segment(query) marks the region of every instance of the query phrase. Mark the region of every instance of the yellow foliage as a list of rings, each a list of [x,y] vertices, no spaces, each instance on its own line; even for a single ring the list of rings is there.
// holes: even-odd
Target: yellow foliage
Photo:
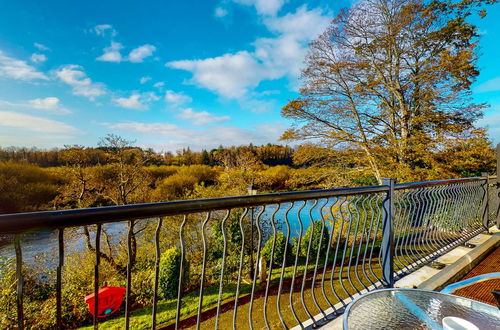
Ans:
[[[40,168],[36,166],[8,161],[10,162],[0,162],[0,213],[11,213],[32,211],[42,209],[48,209],[51,207],[50,203],[57,194],[57,184],[59,179],[49,171]]]

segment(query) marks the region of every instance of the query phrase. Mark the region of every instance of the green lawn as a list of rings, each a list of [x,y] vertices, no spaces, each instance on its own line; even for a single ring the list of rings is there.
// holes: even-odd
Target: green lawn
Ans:
[[[284,284],[282,291],[280,308],[287,324],[296,324],[288,304],[290,297],[290,284],[293,274],[294,266],[287,266],[283,275]],[[267,305],[269,314],[268,318],[274,323],[279,321],[276,305],[277,297],[277,288],[281,274],[281,268],[273,269],[270,286],[272,287]],[[157,324],[167,325],[175,320],[177,299],[158,301],[157,318]],[[130,327],[134,329],[145,329],[151,327],[152,317],[152,307],[149,306],[131,311]],[[300,260],[302,264],[297,266],[297,274],[292,301],[300,319],[305,320],[309,318],[301,306],[300,291],[305,266],[304,260]],[[195,290],[184,295],[182,299],[181,312],[182,319],[197,315],[199,296],[199,291]],[[253,322],[257,328],[263,319],[265,283],[258,283],[256,290],[256,295],[253,305]],[[204,289],[203,311],[216,309],[219,289],[218,283]],[[306,286],[304,290],[304,301],[314,315],[319,312],[314,305],[311,288],[314,265],[309,265]],[[354,287],[348,282],[346,268],[343,273],[343,281],[348,292],[352,294],[364,288],[356,278],[353,264],[351,271]],[[320,288],[323,270],[321,266],[316,277],[315,292],[320,306],[325,309],[330,307],[323,296]],[[223,285],[222,298],[222,304],[234,301],[236,289],[236,283],[228,283]],[[105,329],[116,329],[124,326],[124,316],[120,316],[101,322],[98,327]],[[238,308],[238,323],[248,324],[248,314],[250,303],[244,301]],[[329,283],[332,271],[327,269],[325,281],[325,292],[334,304],[338,302],[334,295]],[[347,298],[347,294],[343,290],[338,279],[338,271],[340,267],[336,267],[334,287],[341,299]],[[225,324],[232,324],[233,303],[230,310],[221,313],[220,322],[221,327]],[[249,279],[245,279],[240,286],[240,299],[248,295],[251,291],[251,283]],[[215,317],[203,322],[203,326],[214,326]],[[365,277],[362,281],[368,286],[369,282]],[[379,266],[374,269],[380,277]],[[90,329],[93,327],[89,326],[82,329]],[[364,271],[369,274],[368,267]]]
[[[288,327],[297,325],[291,306],[293,306],[297,316],[302,322],[310,318],[304,306],[314,315],[321,313],[316,304],[317,303],[321,309],[325,309],[345,298],[363,289],[363,284],[367,286],[376,281],[366,263],[364,270],[362,261],[357,267],[354,261],[349,269],[350,281],[347,275],[347,264],[343,266],[342,283],[339,279],[340,265],[335,266],[333,289],[330,281],[332,276],[331,269],[327,269],[325,276],[324,295],[321,286],[323,271],[323,266],[319,267],[316,277],[313,296],[312,282],[314,266],[309,264],[303,300],[300,293],[305,267],[305,258],[300,258],[294,288],[294,292],[290,295],[290,285],[294,270],[293,265],[285,268],[283,279],[283,285],[279,310]],[[264,318],[264,306],[265,304],[270,327],[281,327],[277,304],[279,281],[281,277],[281,267],[272,271],[269,297],[266,305],[264,296],[266,282],[258,283],[253,303],[252,322],[255,328],[265,327]],[[219,318],[219,327],[232,327],[233,312],[236,284],[232,282],[224,284],[222,292],[222,305],[226,304]],[[249,314],[250,304],[248,296],[251,291],[251,280],[247,278],[242,280],[240,287],[240,302],[238,308],[237,320],[239,328],[246,328],[249,322]],[[177,299],[158,301],[157,318],[157,324],[163,326],[175,323]],[[151,327],[152,317],[152,307],[149,306],[131,311],[130,327],[134,329],[146,329]],[[182,299],[181,312],[181,319],[184,320],[197,315],[199,299],[199,290],[194,290],[184,295]],[[204,289],[203,311],[210,311],[214,316],[217,305],[219,287],[218,282]],[[115,329],[123,327],[125,318],[121,315],[103,322],[98,326],[103,329]],[[212,316],[201,322],[203,327],[214,327],[216,318]],[[371,262],[373,267],[372,271],[381,278],[381,270],[378,264],[378,260],[374,258]],[[357,254],[360,247],[362,257],[364,250],[364,244],[353,251],[353,257]],[[374,244],[377,249],[373,256],[378,256],[378,248],[382,242],[378,241]],[[346,252],[346,260],[348,260],[351,253],[350,248]],[[339,252],[338,260],[342,260],[342,253]],[[83,329],[92,329],[91,325]],[[332,264],[333,256],[328,263]],[[196,324],[196,320],[192,320],[194,325]],[[316,297],[316,303],[312,297]],[[325,296],[331,301],[329,303]]]

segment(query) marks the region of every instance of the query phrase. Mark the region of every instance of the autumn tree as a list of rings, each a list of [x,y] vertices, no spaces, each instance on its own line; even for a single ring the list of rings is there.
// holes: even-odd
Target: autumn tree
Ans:
[[[116,205],[124,205],[132,203],[147,202],[147,185],[149,177],[148,172],[144,170],[144,166],[148,164],[149,160],[149,153],[142,150],[143,149],[132,147],[135,142],[113,134],[109,134],[100,140],[99,145],[108,155],[110,164],[107,169],[102,169],[101,177],[99,180],[103,185],[101,190],[103,195],[110,200]]]
[[[181,199],[186,199],[193,191],[196,185],[201,185],[205,186],[214,184],[219,174],[217,170],[207,165],[192,165],[190,166],[186,166],[178,167],[177,171],[166,177],[159,182],[153,194],[155,201],[161,201]]]
[[[91,148],[86,148],[80,145],[66,145],[64,150],[60,152],[60,159],[65,162],[64,174],[68,177],[68,182],[63,186],[60,189],[59,195],[56,201],[60,206],[74,206],[78,208],[88,207],[93,205],[97,196],[93,188],[92,175],[88,168],[92,163],[93,153]]]
[[[341,11],[328,28],[318,39],[311,43],[303,75],[303,84],[300,97],[289,102],[282,110],[282,115],[295,121],[294,126],[283,134],[282,140],[300,140],[309,139],[331,147],[350,147],[363,150],[364,159],[380,183],[385,168],[398,167],[409,169],[429,166],[422,163],[423,155],[437,151],[447,139],[459,139],[474,131],[474,121],[481,115],[484,104],[477,104],[471,98],[471,86],[478,74],[476,49],[478,40],[477,28],[465,20],[483,1],[468,0],[457,3],[438,1],[427,2],[422,0],[362,0],[347,10]]]
[[[443,149],[436,154],[435,161],[439,163],[438,170],[447,171],[449,177],[457,176],[462,177],[480,176],[485,172],[492,174],[496,172],[496,163],[495,150],[488,138],[484,129],[479,129],[470,132],[470,136],[459,139],[450,140],[446,141]]]
[[[74,207],[80,208],[93,206],[118,205],[150,201],[150,172],[146,171],[144,167],[148,162],[151,151],[139,149],[133,146],[134,142],[110,133],[99,141],[99,149],[87,148],[80,146],[67,146],[61,153],[61,157],[66,163],[69,175],[69,183],[63,186],[60,192],[59,200],[61,208]],[[106,242],[107,252],[104,248],[99,251],[101,257],[105,260],[117,271],[123,274],[127,268],[120,263],[116,257],[117,253],[111,243],[112,239],[104,227],[102,233]],[[144,225],[134,227],[131,234],[132,258],[133,263],[136,259],[137,243],[137,234],[144,230]],[[91,240],[90,226],[83,226],[87,250],[95,254],[96,249]],[[100,157],[106,159],[106,165],[91,166],[96,153],[100,153]]]

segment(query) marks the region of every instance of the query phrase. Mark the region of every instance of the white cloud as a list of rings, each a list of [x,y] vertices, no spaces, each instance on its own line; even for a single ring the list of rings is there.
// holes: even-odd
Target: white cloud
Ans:
[[[124,48],[122,44],[117,42],[112,41],[110,46],[105,48],[103,54],[96,59],[99,61],[112,62],[119,63],[123,61],[129,61],[135,63],[139,63],[143,62],[144,58],[151,56],[156,49],[156,47],[152,45],[145,45],[138,47],[134,49],[130,52],[128,57],[124,58],[121,54],[121,50]],[[147,78],[152,79],[149,77],[142,77]]]
[[[122,56],[120,52],[120,51],[123,47],[120,43],[112,41],[110,46],[103,49],[104,53],[96,59],[99,61],[109,62],[113,62],[118,63],[122,61]]]
[[[93,100],[97,97],[106,94],[105,86],[101,83],[97,83],[93,82],[90,78],[88,78],[82,67],[78,65],[65,65],[55,72],[57,76],[62,81],[68,85],[72,86],[74,95],[83,96]]]
[[[136,92],[134,92],[128,97],[114,98],[113,101],[119,106],[125,108],[137,110],[146,110],[149,108],[149,104],[156,101],[160,100],[160,97],[153,92],[146,92],[141,94]]]
[[[38,50],[43,51],[50,51],[50,48],[49,48],[42,44],[38,43],[35,42],[34,45]]]
[[[28,64],[24,61],[13,58],[6,55],[0,49],[0,77],[11,78],[17,80],[29,81],[34,80],[48,80],[48,77],[43,73],[36,70],[36,68]]]
[[[178,106],[192,101],[192,98],[185,94],[181,92],[177,93],[171,90],[167,90],[165,94],[165,101],[175,106]]]
[[[324,31],[327,27],[330,21],[330,17],[319,8],[308,10],[306,6],[301,6],[293,13],[289,13],[280,17],[269,17],[264,19],[264,23],[268,29],[278,35],[276,38],[261,38],[256,40],[254,44],[255,48],[254,54],[267,68],[268,75],[270,79],[276,79],[287,75],[294,84],[299,77],[303,66],[303,62],[307,53],[307,47],[308,43]]]
[[[161,97],[157,95],[153,92],[144,92],[146,93],[142,93],[142,97],[144,101],[148,103],[160,100],[161,98]]]
[[[279,17],[267,16],[262,20],[265,25],[276,36],[272,38],[260,38],[255,41],[253,51],[241,51],[212,58],[193,60],[183,60],[168,62],[165,66],[192,72],[191,83],[210,90],[224,97],[240,99],[247,96],[249,90],[258,86],[261,81],[279,79],[283,77],[288,77],[292,85],[296,85],[307,50],[308,43],[326,29],[330,20],[330,15],[319,9],[308,10],[306,6],[301,6],[294,12]]]
[[[104,36],[108,33],[113,37],[117,35],[117,31],[109,24],[101,24],[95,26],[94,29],[95,34],[99,35],[100,36]]]
[[[156,47],[152,45],[147,44],[136,48],[132,50],[129,54],[128,58],[130,62],[138,63],[143,62],[144,58],[151,56],[156,49]]]
[[[38,98],[31,100],[28,101],[28,104],[33,108],[46,111],[49,112],[61,114],[67,114],[72,112],[65,108],[60,104],[60,102],[59,98],[55,97],[47,97],[45,98]]]
[[[59,102],[60,100],[56,97],[47,97],[42,99],[40,98],[28,101],[28,104],[32,106],[33,108],[43,110],[47,110],[51,112],[66,114],[71,112],[67,109],[62,107],[60,103]]]
[[[0,111],[0,126],[13,127],[11,128],[21,129],[34,132],[38,132],[56,134],[71,134],[79,132],[75,127],[69,125],[61,122],[33,116],[6,111]]]
[[[29,104],[35,108],[40,109],[56,109],[59,105],[60,100],[56,97],[47,97],[45,98],[40,98],[34,99],[29,101]]]
[[[181,138],[185,138],[189,136],[192,132],[191,130],[181,128],[176,125],[168,123],[151,123],[129,122],[124,123],[110,124],[103,124],[110,128],[119,130],[139,133],[147,135],[156,135],[173,136],[177,136]]]
[[[219,6],[215,8],[214,15],[219,18],[220,18],[224,17],[228,15],[228,10],[222,7]]]
[[[30,58],[31,61],[35,63],[44,62],[48,59],[47,58],[44,54],[33,53]]]
[[[111,40],[111,45],[103,49],[103,54],[97,58],[98,61],[111,62],[119,63],[123,61],[127,61],[135,63],[141,63],[146,58],[150,56],[155,52],[156,48],[155,46],[148,44],[143,45],[135,48],[130,51],[129,55],[125,57],[121,55],[121,50],[124,48],[122,44],[112,40],[117,35],[117,31],[109,24],[103,24],[94,26],[93,32],[98,35],[103,37],[110,36]]]
[[[254,6],[256,10],[259,15],[268,16],[272,16],[276,15],[281,8],[285,2],[285,0],[232,0],[236,3],[245,5]]]
[[[143,84],[144,84],[152,79],[150,76],[145,76],[140,78],[140,83]]]
[[[18,102],[12,102],[0,100],[0,108],[5,108],[10,110],[12,108],[20,108],[26,110],[34,110],[38,112],[41,110],[48,113],[59,114],[68,114],[72,112],[60,104],[60,100],[56,97],[47,97],[45,98],[39,98],[31,100]]]
[[[306,5],[304,5],[296,9],[295,13],[287,13],[286,15],[278,17],[269,17],[264,19],[264,23],[270,31],[279,33],[288,37],[292,37],[297,40],[303,41],[315,38],[324,31],[330,22],[331,18],[330,15],[319,8],[309,10]]]
[[[112,99],[114,102],[121,107],[130,109],[139,110],[146,110],[149,108],[140,100],[141,96],[141,95],[137,93],[133,93],[130,97],[126,98],[125,97]]]
[[[253,55],[245,51],[241,51],[235,54],[226,54],[222,56],[200,60],[183,60],[166,63],[168,67],[190,71],[193,75],[192,82],[199,86],[206,88],[228,98],[237,98],[243,96],[249,87],[256,87],[265,75],[261,67]]]
[[[252,143],[257,145],[277,142],[281,133],[286,127],[285,123],[279,122],[256,126],[251,129],[245,129],[232,126],[220,126],[197,129],[188,129],[169,123],[152,123],[127,122],[112,124],[107,123],[103,125],[111,129],[125,132],[130,134],[137,133],[149,138],[154,138],[155,142],[150,143],[143,145],[146,147],[151,147],[158,151],[174,151],[189,146],[192,150],[210,149],[215,148],[220,145],[230,146],[245,145]],[[201,140],[200,136],[206,137]]]
[[[166,84],[163,82],[158,82],[154,84],[153,87],[158,88],[160,88],[164,86]]]
[[[491,79],[484,82],[480,84],[476,87],[474,88],[474,92],[478,93],[496,91],[500,91],[500,77],[496,77],[496,78]]]
[[[199,126],[203,126],[209,124],[220,123],[228,121],[231,118],[228,116],[216,116],[205,111],[196,112],[191,108],[186,108],[181,111],[176,117],[181,119],[188,120],[192,125]]]

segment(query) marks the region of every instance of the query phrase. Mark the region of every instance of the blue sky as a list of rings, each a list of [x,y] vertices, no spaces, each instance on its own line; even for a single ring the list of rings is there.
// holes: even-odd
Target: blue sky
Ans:
[[[65,144],[96,145],[100,137],[110,133],[137,140],[138,145],[162,151],[173,151],[189,146],[195,150],[227,145],[275,143],[290,123],[280,116],[280,110],[289,100],[297,96],[300,72],[308,42],[322,32],[339,9],[350,5],[350,1],[239,0],[155,1],[54,1],[17,1],[3,2],[0,14],[0,146],[35,146],[41,148],[61,147]],[[500,143],[500,65],[497,60],[500,53],[500,9],[498,5],[491,8],[485,20],[476,19],[482,34],[480,67],[481,75],[474,87],[476,100],[489,102],[492,106],[479,124],[489,127],[491,137]]]

